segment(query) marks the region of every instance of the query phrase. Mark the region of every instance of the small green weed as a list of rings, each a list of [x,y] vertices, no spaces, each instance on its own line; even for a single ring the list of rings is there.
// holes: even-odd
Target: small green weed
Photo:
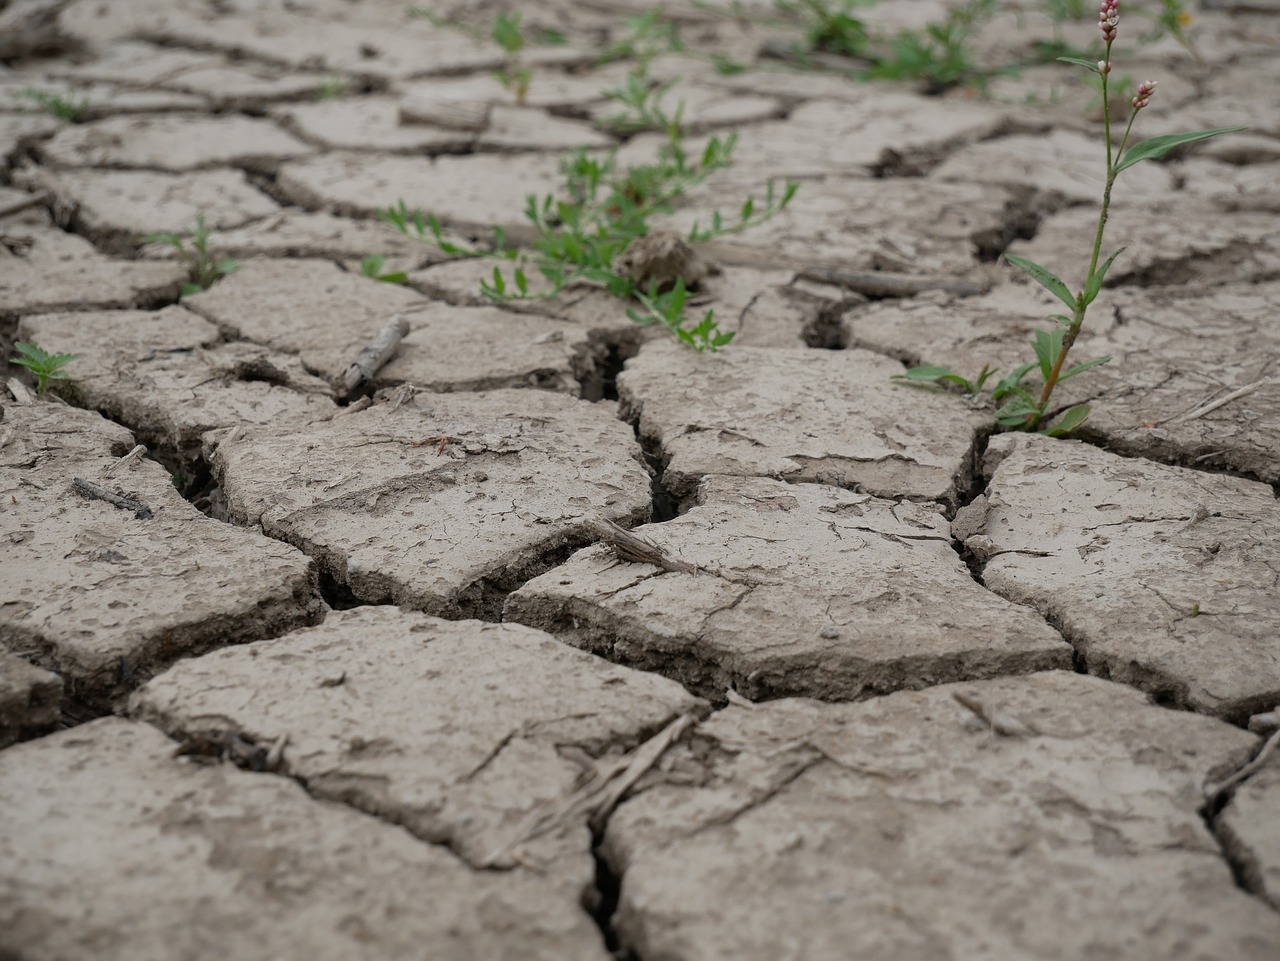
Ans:
[[[507,57],[507,62],[497,75],[500,81],[514,96],[517,104],[523,105],[526,101],[532,76],[532,69],[522,60],[521,53],[526,46],[526,40],[522,30],[520,14],[499,14],[495,19],[491,35],[494,42],[503,50]]]
[[[384,271],[386,260],[382,255],[373,254],[363,257],[360,262],[360,268],[362,275],[383,282],[395,284],[405,284],[408,279],[407,273],[401,271],[389,272]]]
[[[1125,248],[1118,249],[1099,264],[1113,187],[1120,173],[1142,161],[1161,158],[1179,146],[1242,129],[1235,127],[1153,137],[1136,143],[1125,152],[1139,111],[1147,107],[1157,85],[1155,81],[1141,82],[1129,102],[1128,122],[1117,142],[1112,136],[1110,75],[1112,71],[1111,52],[1118,28],[1120,0],[1101,0],[1099,22],[1105,47],[1104,58],[1097,62],[1073,58],[1063,58],[1090,71],[1100,79],[1105,130],[1106,179],[1088,269],[1081,289],[1073,294],[1065,282],[1043,266],[1020,256],[1006,255],[1006,260],[1026,273],[1062,301],[1071,314],[1054,314],[1055,328],[1036,331],[1032,344],[1034,360],[1015,369],[992,388],[996,420],[1004,428],[1038,432],[1052,436],[1066,435],[1081,426],[1090,414],[1089,404],[1071,406],[1055,420],[1051,400],[1057,384],[1111,360],[1106,356],[1066,367],[1067,358],[1083,326],[1087,310],[1100,293],[1107,272]],[[977,395],[996,371],[986,366],[973,381],[944,367],[924,366],[911,369],[893,379],[911,383],[959,386],[966,394]],[[1026,376],[1039,372],[1042,385],[1037,393],[1023,383]]]
[[[25,342],[15,342],[14,349],[18,352],[10,358],[10,363],[27,368],[37,377],[37,393],[43,394],[49,381],[65,379],[67,375],[64,368],[80,356],[73,354],[51,354],[34,344]]]
[[[77,123],[85,119],[90,108],[90,102],[86,96],[76,98],[69,95],[56,94],[36,88],[28,87],[14,92],[12,96],[32,102],[42,110],[66,122]]]
[[[737,136],[711,138],[701,155],[693,160],[686,153],[679,130],[673,127],[655,162],[618,170],[615,153],[602,159],[582,149],[563,162],[564,184],[560,195],[528,196],[524,214],[538,234],[526,253],[506,247],[504,235],[497,230],[493,251],[466,247],[445,240],[437,217],[408,209],[401,200],[396,207],[379,211],[379,218],[404,233],[432,243],[449,255],[474,257],[499,256],[512,262],[509,275],[498,265],[480,287],[487,298],[497,301],[552,297],[571,284],[583,283],[602,287],[619,299],[638,301],[642,310],[628,309],[629,317],[643,325],[661,323],[683,342],[697,350],[714,350],[730,342],[734,334],[720,330],[709,310],[695,326],[686,327],[687,282],[681,276],[666,290],[653,283],[644,289],[616,263],[629,244],[649,233],[652,216],[670,212],[674,201],[713,172],[730,164]],[[789,181],[781,192],[770,185],[763,204],[747,199],[732,222],[715,212],[709,228],[693,227],[686,239],[697,243],[767,221],[788,205],[799,186]],[[545,288],[534,291],[528,280],[530,267],[543,277]]]
[[[195,229],[191,235],[189,248],[182,234],[167,232],[154,232],[145,236],[142,242],[168,245],[176,251],[188,268],[188,282],[181,287],[180,296],[184,297],[204,291],[223,277],[237,270],[241,264],[235,259],[216,259],[209,250],[209,234],[204,215],[200,214],[196,219]]]
[[[780,12],[801,18],[806,24],[804,39],[804,50],[826,52],[857,59],[867,57],[871,40],[870,33],[864,22],[852,14],[855,9],[872,5],[876,0],[775,0],[775,6]]]
[[[665,18],[660,5],[642,15],[626,18],[623,22],[626,34],[609,45],[597,59],[597,65],[627,59],[634,59],[639,62],[641,72],[645,72],[650,62],[659,55],[666,53],[678,53],[684,51],[685,47],[679,36],[676,24]]]
[[[348,95],[351,91],[351,80],[335,74],[328,77],[315,92],[315,99],[322,101],[328,101],[340,99]]]

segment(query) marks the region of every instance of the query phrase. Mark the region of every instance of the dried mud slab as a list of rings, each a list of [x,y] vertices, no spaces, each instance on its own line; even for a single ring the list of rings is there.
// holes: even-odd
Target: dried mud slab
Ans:
[[[416,842],[401,829],[336,805],[318,802],[288,779],[251,773],[227,764],[195,764],[173,757],[177,745],[150,725],[107,717],[0,754],[0,800],[7,814],[0,832],[0,928],[15,957],[78,960],[124,957],[145,961],[266,957],[341,960],[357,957],[406,957],[424,952],[442,961],[519,956],[544,961],[605,961],[608,956],[590,919],[576,903],[555,894],[528,872],[478,874],[442,849]]]
[[[15,742],[44,734],[56,727],[61,717],[60,704],[63,686],[62,679],[57,675],[32,665],[24,657],[0,651],[0,748],[7,747]]]
[[[701,477],[710,474],[771,477],[794,482],[815,482],[862,490],[877,496],[937,501],[953,507],[972,479],[974,450],[989,418],[947,396],[895,390],[889,378],[903,369],[899,363],[864,350],[824,351],[743,347],[715,354],[699,354],[675,344],[656,342],[645,346],[617,379],[624,415],[639,422],[640,437],[662,457],[664,487],[679,500],[691,498]]]
[[[735,127],[745,124],[757,124],[779,118],[784,112],[783,103],[763,90],[760,94],[738,93],[711,85],[676,83],[658,102],[658,107],[674,116],[678,107],[682,128],[687,132],[697,132],[720,127]],[[616,129],[616,117],[626,118],[628,113],[613,99],[592,105],[586,113],[604,130]],[[601,93],[613,89],[625,89],[624,83],[612,86],[599,86]]]
[[[342,214],[369,217],[381,209],[403,200],[409,208],[435,214],[443,222],[458,230],[488,234],[495,225],[504,229],[511,241],[523,243],[536,237],[524,214],[528,194],[545,195],[561,185],[560,157],[535,155],[517,158],[480,155],[429,158],[336,152],[283,165],[278,176],[278,188],[295,203],[313,209],[329,209]]]
[[[26,215],[21,221],[6,220],[0,240],[0,317],[60,310],[123,307],[174,296],[186,278],[186,271],[176,264],[118,261],[101,254],[86,239],[50,226],[46,214],[39,212]]]
[[[42,114],[30,114],[20,113],[8,114],[0,113],[0,164],[6,165],[9,158],[24,145],[49,137],[62,128],[63,123],[55,118]]]
[[[549,391],[499,390],[476,394],[418,394],[408,401],[393,400],[293,432],[238,428],[206,435],[206,453],[234,516],[315,556],[323,571],[370,604],[390,602],[446,616],[497,615],[503,594],[590,540],[584,518],[597,514],[624,524],[647,520],[651,506],[649,479],[630,428],[615,417],[614,404],[579,401]]]
[[[1045,200],[1093,205],[1096,230],[1096,207],[1102,195],[1104,179],[1101,161],[1106,155],[1098,137],[1073,130],[1056,129],[1045,135],[1020,134],[969,144],[953,152],[931,172],[929,179],[944,182],[981,183],[989,179],[993,170],[1000,171],[999,182],[1005,186],[1019,186],[1032,189]],[[1173,188],[1174,178],[1168,167],[1147,163],[1139,176],[1127,176],[1121,188],[1125,196],[1149,199],[1167,196]]]
[[[238,115],[204,116],[192,114],[157,117],[118,117],[66,127],[40,147],[40,157],[51,165],[73,167],[139,168],[175,172],[232,164],[259,169],[273,169],[279,162],[311,153],[313,148],[290,135],[270,121]]]
[[[1221,467],[1273,483],[1280,482],[1280,380],[1276,366],[1280,340],[1274,320],[1280,308],[1280,283],[1107,290],[1095,305],[1072,355],[1072,362],[1111,357],[1112,361],[1064,384],[1054,395],[1055,404],[1091,402],[1091,416],[1082,431],[1117,451],[1199,467]],[[846,312],[841,319],[851,342],[914,363],[947,365],[972,379],[985,364],[1006,372],[1033,357],[1029,343],[1034,332],[1052,326],[1048,316],[1062,308],[1051,296],[1025,283],[1008,283],[983,296],[950,301],[934,296],[873,304]],[[903,386],[901,392],[936,391]],[[949,395],[956,405],[964,403],[959,396]]]
[[[419,388],[435,391],[477,390],[527,385],[577,394],[576,375],[588,376],[593,368],[588,332],[554,319],[485,307],[468,308],[427,301],[416,291],[342,270],[334,263],[316,260],[260,260],[243,263],[241,269],[203,293],[187,298],[184,303],[227,333],[298,355],[308,369],[332,380],[339,377],[392,317],[399,313],[412,327],[392,360],[375,375],[374,386],[410,382]]]
[[[1193,284],[1211,285],[1280,279],[1280,221],[1273,213],[1224,213],[1217,205],[1198,197],[1174,196],[1165,199],[1132,204],[1122,198],[1113,204],[1109,215],[1106,241],[1107,251],[1126,248],[1106,277],[1109,288],[1129,283],[1150,286]],[[1083,269],[1097,229],[1098,213],[1092,206],[1065,210],[1046,219],[1033,240],[1014,242],[1008,252],[1031,259],[1074,284]]]
[[[796,695],[842,701],[956,680],[1070,667],[1070,647],[1037,614],[999,599],[976,584],[952,548],[948,525],[936,505],[902,504],[815,485],[790,485],[771,480],[716,477],[703,481],[696,507],[675,520],[638,529],[680,562],[698,567],[698,572],[668,571],[651,564],[622,562],[610,547],[596,545],[520,588],[507,598],[504,617],[552,632],[562,640],[614,660],[675,677],[692,690],[720,699],[728,687],[751,699]]]
[[[919,179],[837,179],[802,184],[787,209],[765,223],[706,244],[707,255],[718,263],[797,268],[824,266],[857,272],[883,270],[896,273],[967,276],[974,272],[977,257],[1003,248],[1022,212],[1011,191],[1001,185],[940,183]],[[695,225],[706,229],[718,210],[726,223],[734,223],[737,215],[732,193],[726,204],[726,183],[713,188],[701,187],[675,215],[662,218],[664,228],[683,234]],[[758,178],[746,189],[762,205],[765,184]]]
[[[747,267],[725,267],[703,278],[689,297],[688,313],[698,318],[711,309],[721,330],[735,332],[734,345],[803,347],[810,339],[824,339],[823,329],[836,326],[835,314],[822,314],[837,309],[837,301],[811,296],[788,286],[795,276],[792,270]],[[503,310],[538,314],[582,325],[597,339],[602,338],[624,348],[624,357],[633,356],[641,342],[671,336],[658,326],[640,327],[627,314],[628,308],[637,309],[638,305],[616,298],[600,288],[586,283],[568,286],[557,295],[504,302]],[[492,305],[480,288],[481,281],[491,282],[495,266],[510,280],[511,261],[495,258],[466,258],[433,265],[410,275],[410,283],[432,296],[458,305]],[[551,288],[531,267],[525,266],[530,292],[537,295]]]
[[[722,710],[698,728],[692,741],[663,760],[682,783],[658,784],[623,804],[607,828],[603,852],[622,881],[615,927],[636,956],[678,961],[871,958],[1068,959],[1126,956],[1271,959],[1280,940],[1280,917],[1239,889],[1198,812],[1201,782],[1216,766],[1246,757],[1256,739],[1219,721],[1155,708],[1137,691],[1078,674],[1054,672],[894,694],[851,706],[792,700]],[[1025,730],[1030,736],[1000,736],[952,695],[966,696],[1003,731]]]
[[[78,405],[102,411],[131,428],[141,441],[198,456],[202,433],[213,428],[241,425],[272,425],[283,430],[332,416],[338,411],[329,384],[307,373],[298,358],[246,343],[220,344],[221,334],[214,325],[178,305],[155,312],[121,311],[55,314],[25,318],[19,326],[18,338],[39,343],[47,351],[78,354],[59,390]]]
[[[855,88],[862,96],[851,100],[816,100],[795,108],[786,119],[757,124],[742,130],[733,156],[739,182],[748,171],[755,182],[773,178],[811,178],[831,175],[870,174],[884,166],[897,167],[907,162],[913,169],[928,166],[962,144],[988,138],[1005,126],[1005,109],[975,100],[942,99],[866,85]],[[656,136],[632,140],[626,154],[653,155],[660,140]],[[690,156],[702,150],[703,141],[690,141]]]
[[[133,247],[149,232],[160,231],[191,233],[198,215],[204,214],[208,229],[237,227],[278,212],[280,207],[253,187],[241,171],[218,170],[179,174],[145,171],[49,170],[32,168],[15,173],[14,180],[37,189],[52,189],[62,203],[72,210],[78,231],[92,236],[97,243]]]
[[[367,255],[377,254],[388,258],[388,269],[414,270],[449,258],[433,244],[426,244],[379,223],[336,216],[322,211],[305,211],[289,208],[245,225],[210,231],[210,248],[219,256],[245,260],[256,259],[312,258],[354,261],[358,270],[358,262]],[[172,260],[177,255],[170,246],[150,245],[143,250],[143,256]]]
[[[318,15],[300,17],[285,10],[249,11],[219,16],[215,28],[197,17],[172,17],[165,25],[145,30],[148,39],[196,48],[211,48],[235,57],[243,57],[302,70],[345,73],[384,80],[501,69],[506,56],[496,44],[405,15],[403,6],[396,6],[392,17],[376,18],[359,10],[335,5]],[[533,47],[521,53],[522,61],[533,66],[590,62],[595,55],[560,47]]]
[[[1253,482],[1117,456],[1081,443],[1007,433],[992,440],[983,465],[990,482],[986,492],[957,515],[952,531],[984,565],[982,576],[986,586],[1015,602],[1034,606],[1060,628],[1094,673],[1143,688],[1164,703],[1207,713],[1238,723],[1280,702],[1280,674],[1275,641],[1280,634],[1280,599],[1275,592],[1280,556],[1274,533],[1280,525],[1280,508],[1270,487]]]
[[[101,709],[175,659],[225,644],[259,639],[313,622],[319,612],[310,560],[285,544],[205,517],[179,495],[164,467],[144,459],[109,470],[135,445],[131,433],[93,413],[50,403],[7,405],[0,431],[0,494],[5,504],[0,523],[6,554],[0,581],[0,645],[14,651],[35,651],[34,663],[64,675],[69,698]],[[78,476],[133,503],[123,507],[79,494],[72,481]]]
[[[1271,762],[1236,788],[1228,804],[1215,820],[1215,830],[1223,842],[1224,849],[1235,867],[1246,889],[1270,902],[1276,909],[1280,911],[1280,824],[1274,814],[1280,807],[1280,765],[1273,754]]]
[[[323,625],[278,640],[189,660],[149,683],[131,702],[131,714],[157,724],[173,736],[186,736],[217,723],[265,744],[287,735],[284,772],[302,780],[314,797],[345,802],[435,843],[443,843],[474,867],[482,867],[516,835],[529,812],[570,792],[592,757],[633,747],[680,715],[706,707],[674,682],[607,663],[523,626],[440,620],[381,606],[331,613]],[[591,886],[594,870],[588,824],[575,819],[520,850],[521,860],[540,862],[577,895]],[[508,854],[498,866],[514,866]]]

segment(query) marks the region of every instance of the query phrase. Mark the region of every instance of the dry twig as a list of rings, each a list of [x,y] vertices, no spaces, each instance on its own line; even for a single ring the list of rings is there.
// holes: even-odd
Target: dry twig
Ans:
[[[1206,798],[1211,806],[1226,792],[1259,770],[1267,763],[1270,756],[1280,744],[1280,729],[1277,729],[1269,738],[1253,760],[1246,764],[1218,785],[1211,787],[1207,781],[1203,789]]]
[[[399,315],[395,315],[382,329],[368,346],[364,348],[342,376],[340,390],[341,396],[348,396],[360,387],[372,381],[374,376],[390,359],[403,339],[410,331],[410,324]]]
[[[150,508],[144,503],[126,498],[122,495],[107,490],[82,478],[77,477],[72,479],[74,489],[83,496],[92,500],[101,500],[121,509],[133,511],[137,519],[151,519],[153,514]]]
[[[625,529],[604,518],[597,517],[587,520],[588,527],[611,547],[619,558],[629,562],[651,564],[669,572],[678,572],[695,574],[700,573],[700,567],[672,558],[663,550],[650,540]]]
[[[1035,727],[1001,711],[973,696],[962,692],[953,692],[952,696],[959,703],[972,712],[996,734],[1013,737],[1032,737],[1041,734]]]

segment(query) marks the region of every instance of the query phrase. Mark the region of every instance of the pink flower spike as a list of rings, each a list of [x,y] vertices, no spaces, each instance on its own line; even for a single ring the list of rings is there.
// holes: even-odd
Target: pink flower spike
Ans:
[[[1111,43],[1115,38],[1119,21],[1119,0],[1102,0],[1099,13],[1099,26],[1105,42]]]

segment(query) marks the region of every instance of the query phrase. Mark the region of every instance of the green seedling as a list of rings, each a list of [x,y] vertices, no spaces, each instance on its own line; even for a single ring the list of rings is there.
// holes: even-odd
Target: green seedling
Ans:
[[[437,245],[443,252],[458,257],[499,256],[513,262],[508,272],[498,265],[480,287],[491,300],[500,301],[553,297],[573,283],[600,286],[618,298],[640,304],[628,313],[639,324],[661,323],[685,343],[699,350],[715,350],[729,343],[734,334],[719,329],[710,311],[698,323],[688,327],[684,316],[688,284],[681,276],[666,290],[651,284],[643,289],[618,263],[621,254],[637,239],[648,235],[653,216],[670,212],[674,201],[713,172],[730,164],[737,136],[711,138],[699,157],[688,157],[679,130],[673,127],[654,162],[619,170],[614,153],[603,158],[581,149],[562,163],[564,182],[559,194],[528,195],[524,216],[535,229],[536,239],[524,251],[507,248],[502,233],[496,229],[494,249],[484,250],[446,241],[437,216],[407,209],[403,202],[379,212],[380,219],[407,234]],[[735,221],[716,213],[708,230],[696,226],[687,234],[689,242],[699,242],[761,223],[787,207],[798,186],[789,182],[781,192],[771,186],[762,205],[748,198]],[[536,288],[530,282],[530,270],[543,278]]]
[[[657,6],[643,15],[627,18],[623,22],[626,34],[609,45],[596,61],[598,65],[626,59],[638,60],[641,73],[645,73],[651,61],[663,53],[680,53],[686,48],[680,38],[675,24],[665,18],[661,6]]]
[[[188,282],[181,287],[180,296],[184,297],[204,291],[223,277],[237,270],[241,264],[235,259],[216,259],[209,250],[209,234],[204,215],[200,214],[196,219],[195,228],[190,238],[190,247],[181,234],[166,232],[154,232],[145,236],[142,242],[161,244],[172,247],[188,268]]]
[[[91,107],[87,97],[74,98],[29,87],[13,92],[13,97],[30,101],[47,113],[69,123],[77,123],[85,119]]]
[[[533,71],[521,58],[521,53],[527,44],[522,28],[520,14],[499,14],[495,19],[491,35],[492,39],[506,54],[507,62],[497,75],[500,81],[514,96],[517,104],[523,105],[526,101]]]
[[[329,101],[343,98],[351,92],[351,84],[350,80],[335,74],[328,77],[315,92],[315,99],[322,101]]]
[[[871,39],[869,31],[865,24],[853,14],[854,9],[872,5],[876,0],[775,0],[775,6],[780,12],[801,18],[805,23],[804,50],[830,53],[857,59],[867,57]]]
[[[15,342],[14,347],[17,353],[10,358],[10,363],[27,368],[37,377],[37,393],[43,394],[50,380],[61,380],[67,377],[64,368],[79,357],[79,355],[63,353],[59,354],[51,354],[34,344],[25,342]]]
[[[1088,309],[1100,294],[1107,273],[1125,248],[1118,249],[1103,260],[1101,255],[1114,184],[1121,173],[1143,161],[1159,159],[1180,146],[1243,129],[1239,126],[1148,138],[1127,148],[1137,115],[1146,108],[1155,92],[1156,81],[1141,82],[1130,99],[1128,121],[1120,138],[1114,138],[1111,117],[1111,90],[1108,79],[1112,71],[1111,53],[1119,22],[1119,0],[1101,0],[1099,23],[1105,47],[1104,58],[1098,62],[1065,58],[1099,77],[1102,91],[1106,173],[1098,222],[1083,286],[1074,294],[1063,280],[1043,266],[1020,256],[1006,255],[1006,261],[1020,269],[1056,296],[1070,313],[1051,315],[1056,323],[1052,329],[1036,331],[1032,344],[1035,361],[1022,365],[997,383],[992,392],[997,423],[1006,428],[1062,436],[1079,428],[1090,415],[1089,404],[1074,405],[1057,416],[1050,402],[1059,383],[1110,361],[1107,356],[1072,365],[1065,363],[1082,329]],[[995,372],[985,367],[973,382],[945,367],[914,367],[895,379],[906,382],[959,386],[965,393],[976,395]],[[1027,377],[1040,374],[1039,390],[1023,382]]]
[[[682,101],[673,114],[667,113],[662,101],[680,78],[674,78],[664,83],[656,84],[649,80],[646,72],[634,70],[628,73],[626,83],[623,87],[605,92],[606,97],[621,106],[620,112],[605,118],[601,122],[605,127],[619,134],[632,134],[645,131],[662,131],[669,132],[680,129],[684,106]]]
[[[363,257],[360,262],[360,268],[362,275],[382,282],[396,284],[405,284],[408,279],[407,273],[401,271],[385,272],[386,259],[381,255],[374,254]]]
[[[996,12],[996,0],[972,0],[968,4],[950,10],[943,22],[926,25],[922,30],[900,32],[892,44],[892,53],[867,71],[868,78],[896,81],[909,80],[923,80],[931,90],[938,91],[957,86],[983,86],[990,75],[976,64],[970,45],[973,37]]]

